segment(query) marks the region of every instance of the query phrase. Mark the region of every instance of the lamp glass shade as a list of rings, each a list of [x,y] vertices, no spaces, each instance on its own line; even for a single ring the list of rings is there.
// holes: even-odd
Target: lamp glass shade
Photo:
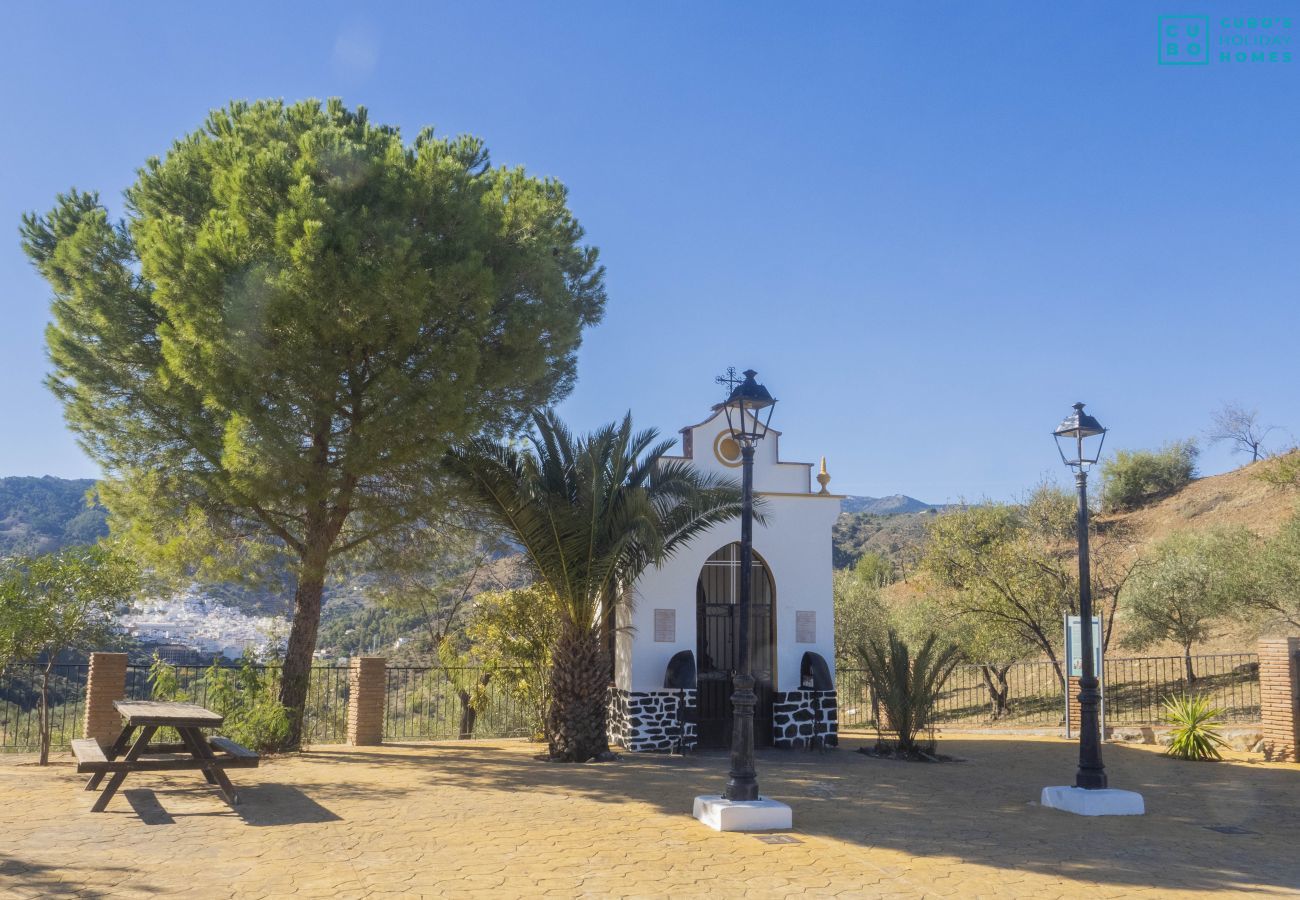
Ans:
[[[1084,403],[1075,403],[1072,411],[1053,432],[1063,462],[1070,467],[1078,468],[1092,466],[1099,460],[1107,429],[1103,427],[1097,419],[1084,411]]]
[[[751,369],[744,372],[744,380],[732,390],[726,401],[713,407],[724,411],[729,428],[734,438],[744,444],[752,445],[766,436],[776,401],[762,384],[755,382],[756,371]]]

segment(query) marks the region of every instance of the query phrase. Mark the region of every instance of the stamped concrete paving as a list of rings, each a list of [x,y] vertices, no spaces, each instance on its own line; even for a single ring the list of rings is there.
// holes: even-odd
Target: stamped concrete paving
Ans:
[[[753,835],[711,833],[688,816],[693,794],[721,789],[727,761],[720,753],[682,758],[626,756],[621,762],[568,767],[537,761],[535,745],[511,741],[406,745],[366,748],[325,747],[236,774],[244,803],[234,813],[192,773],[133,776],[105,814],[87,813],[91,798],[68,763],[43,769],[0,756],[0,896],[7,897],[311,897],[512,896],[765,897],[799,896],[1104,897],[1202,895],[1212,891],[1300,896],[1300,766],[1261,763],[1238,753],[1229,764],[1191,764],[1166,760],[1149,748],[1106,746],[1112,783],[1144,792],[1151,814],[1141,819],[1082,819],[1034,804],[1040,786],[1069,779],[1075,746],[1052,739],[978,737],[945,740],[943,750],[965,761],[939,765],[879,761],[852,752],[858,741],[824,755],[774,751],[760,754],[763,791],[793,805],[796,843],[766,844]],[[1206,829],[1212,825],[1237,826],[1253,833],[1228,835]]]

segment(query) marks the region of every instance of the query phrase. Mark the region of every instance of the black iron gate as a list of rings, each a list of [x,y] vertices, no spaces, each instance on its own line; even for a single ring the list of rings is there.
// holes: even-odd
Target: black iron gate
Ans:
[[[739,544],[733,544],[716,551],[706,562],[697,582],[698,729],[700,746],[704,748],[726,748],[730,747],[732,724],[732,679],[738,664],[739,617],[737,613],[739,574]],[[771,742],[774,673],[773,590],[770,574],[759,556],[754,554],[750,634],[751,664],[758,701],[755,713],[755,744],[767,747]]]

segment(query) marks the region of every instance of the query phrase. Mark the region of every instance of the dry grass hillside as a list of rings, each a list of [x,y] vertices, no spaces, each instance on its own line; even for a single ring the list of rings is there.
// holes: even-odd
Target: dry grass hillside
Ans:
[[[1300,494],[1270,484],[1257,477],[1262,467],[1270,465],[1271,461],[1265,460],[1219,475],[1200,478],[1174,494],[1131,512],[1100,517],[1099,524],[1119,524],[1128,530],[1139,547],[1150,545],[1177,531],[1205,529],[1222,526],[1243,526],[1261,536],[1271,536],[1295,510]]]
[[[1124,539],[1117,544],[1130,559],[1138,557],[1154,544],[1176,532],[1204,530],[1219,527],[1244,527],[1263,537],[1272,536],[1300,505],[1300,492],[1271,484],[1258,477],[1262,468],[1271,464],[1268,460],[1247,465],[1227,473],[1199,478],[1177,492],[1132,511],[1098,516],[1098,526],[1115,534],[1124,534]],[[1223,653],[1253,651],[1259,628],[1247,625],[1231,625],[1196,650],[1200,653]],[[909,603],[926,591],[925,581],[912,577],[905,582],[898,582],[885,589],[885,600],[891,605]],[[1177,655],[1182,651],[1174,645],[1158,646],[1139,652],[1117,646],[1123,632],[1121,616],[1113,655]]]

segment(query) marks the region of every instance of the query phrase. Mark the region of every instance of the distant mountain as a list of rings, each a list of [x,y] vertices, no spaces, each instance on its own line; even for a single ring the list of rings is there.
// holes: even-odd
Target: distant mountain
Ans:
[[[0,477],[0,555],[37,554],[54,551],[68,545],[92,543],[108,533],[105,510],[101,506],[88,504],[86,496],[95,483],[92,479],[67,479],[46,476],[42,477]]]
[[[942,509],[943,505],[929,504],[906,495],[897,494],[880,498],[861,496],[849,496],[842,500],[842,513],[862,513],[881,516],[914,513]]]

